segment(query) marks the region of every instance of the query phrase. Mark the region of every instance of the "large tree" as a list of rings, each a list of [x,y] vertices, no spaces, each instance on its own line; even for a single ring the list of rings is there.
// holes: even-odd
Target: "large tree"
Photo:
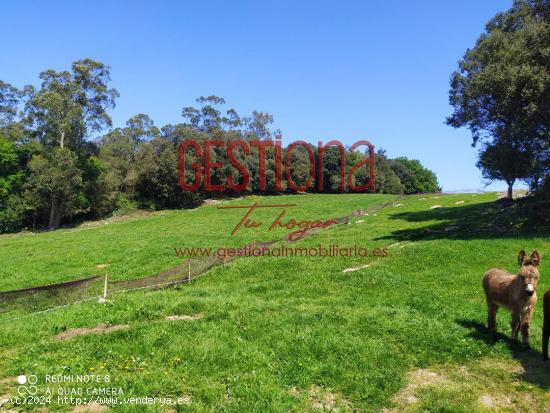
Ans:
[[[513,199],[513,186],[516,180],[524,178],[530,173],[530,156],[510,143],[500,142],[486,145],[480,153],[479,159],[477,165],[482,171],[483,177],[488,181],[500,180],[505,181],[508,187],[507,194],[509,199]]]
[[[26,126],[27,134],[42,144],[42,156],[34,158],[29,165],[30,173],[26,194],[34,210],[48,209],[48,228],[53,229],[58,227],[63,217],[71,215],[79,209],[74,206],[74,200],[78,198],[82,204],[89,203],[84,193],[76,193],[83,186],[87,188],[94,187],[83,180],[98,178],[99,174],[89,172],[95,169],[90,157],[97,151],[94,144],[88,139],[113,123],[107,111],[114,107],[118,92],[108,86],[110,79],[110,69],[102,63],[87,58],[73,63],[70,71],[46,70],[40,74],[41,84],[39,89],[28,87],[23,121]],[[43,177],[39,174],[50,174],[50,177]]]
[[[64,71],[46,70],[40,74],[41,86],[38,90],[32,88],[28,90],[29,96],[25,109],[26,115],[25,120],[30,134],[41,141],[44,145],[66,147],[80,154],[82,149],[86,148],[86,140],[91,134],[100,132],[103,128],[111,126],[112,122],[107,110],[114,107],[118,93],[115,89],[107,87],[110,80],[110,69],[102,63],[87,59],[73,62],[71,71]]]
[[[447,123],[455,127],[467,126],[472,134],[474,146],[480,142],[492,146],[497,145],[500,151],[507,145],[506,153],[515,152],[519,159],[522,152],[537,153],[540,162],[538,171],[544,170],[540,164],[548,159],[550,130],[550,0],[516,0],[510,10],[496,15],[486,26],[486,30],[477,41],[474,48],[466,52],[451,80],[450,102],[455,112],[447,119]],[[480,162],[479,166],[483,169],[487,162]]]
[[[67,148],[56,148],[44,155],[38,155],[33,157],[29,164],[30,173],[26,185],[26,194],[30,208],[38,215],[47,215],[48,229],[54,229],[58,228],[63,217],[71,216],[78,212],[82,201],[81,197],[82,181],[82,171],[78,168],[76,155]]]

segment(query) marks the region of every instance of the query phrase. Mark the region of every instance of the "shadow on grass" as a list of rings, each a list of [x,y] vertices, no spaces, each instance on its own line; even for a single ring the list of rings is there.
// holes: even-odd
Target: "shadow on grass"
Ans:
[[[532,237],[550,234],[550,217],[547,211],[547,206],[541,204],[531,198],[523,198],[511,202],[503,200],[466,205],[397,213],[390,216],[389,220],[401,220],[415,223],[433,221],[439,221],[427,226],[393,231],[388,235],[377,239],[396,239],[400,241],[410,241],[444,239],[485,239],[498,237],[505,238],[521,236],[526,237]],[[425,204],[428,209],[429,204]]]
[[[550,388],[550,362],[544,362],[542,359],[542,353],[532,348],[528,348],[517,341],[512,340],[507,336],[501,333],[491,333],[484,324],[473,320],[468,320],[458,319],[456,323],[472,331],[468,336],[482,341],[491,346],[498,342],[504,342],[509,348],[514,359],[518,360],[522,364],[523,372],[518,374],[519,377],[527,382],[546,390]]]

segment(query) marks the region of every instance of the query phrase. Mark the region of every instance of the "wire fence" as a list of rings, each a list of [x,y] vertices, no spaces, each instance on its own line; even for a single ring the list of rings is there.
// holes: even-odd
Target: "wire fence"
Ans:
[[[210,256],[192,258],[170,269],[153,275],[140,278],[120,281],[110,281],[108,274],[89,277],[73,281],[10,291],[0,292],[0,315],[8,314],[11,319],[41,313],[81,302],[93,300],[105,300],[112,295],[140,290],[164,288],[181,284],[189,284],[194,279],[204,274],[215,266],[223,266],[242,256],[232,255],[221,258]],[[348,215],[334,219],[337,224],[346,224],[354,217],[373,213],[397,202],[401,197],[393,201],[377,205],[365,210],[361,209],[354,211]],[[264,242],[254,241],[240,248],[259,248],[265,250],[280,242],[291,242],[289,234],[275,240]],[[314,227],[303,232],[303,237],[307,237],[327,228],[319,227]],[[248,257],[252,255],[245,255],[241,257]]]

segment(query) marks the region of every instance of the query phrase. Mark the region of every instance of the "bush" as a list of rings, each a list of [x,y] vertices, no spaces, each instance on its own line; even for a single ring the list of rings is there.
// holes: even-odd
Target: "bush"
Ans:
[[[123,193],[118,193],[116,197],[115,204],[115,209],[113,215],[124,215],[132,212],[138,210],[138,203],[135,201],[130,199]]]

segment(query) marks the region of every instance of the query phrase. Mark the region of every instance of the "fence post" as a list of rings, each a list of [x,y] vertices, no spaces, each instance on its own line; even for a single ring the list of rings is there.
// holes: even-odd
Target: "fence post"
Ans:
[[[189,258],[188,263],[188,278],[187,276],[188,284],[192,283],[191,282],[191,261]]]

